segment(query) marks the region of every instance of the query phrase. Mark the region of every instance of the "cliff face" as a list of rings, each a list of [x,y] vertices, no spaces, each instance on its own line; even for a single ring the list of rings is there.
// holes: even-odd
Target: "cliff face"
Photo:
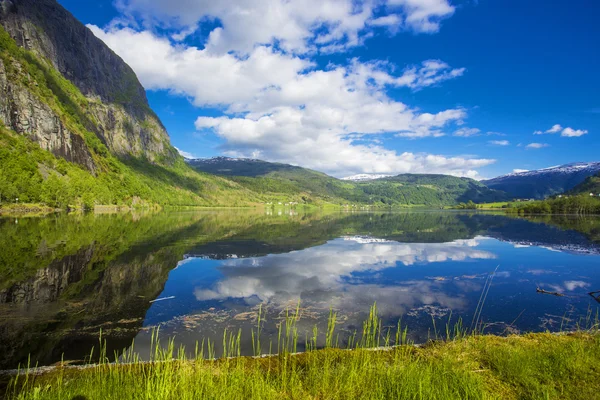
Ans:
[[[0,118],[6,125],[19,134],[26,135],[39,144],[41,148],[51,151],[57,156],[81,165],[93,172],[95,167],[92,157],[82,137],[70,131],[50,107],[17,82],[13,82],[7,74],[4,62],[0,59]]]
[[[54,0],[0,0],[0,25],[19,46],[35,54],[37,61],[45,67],[54,69],[75,85],[86,98],[85,104],[66,104],[78,108],[83,116],[85,129],[94,134],[117,156],[143,156],[151,160],[171,160],[177,155],[170,143],[168,134],[158,118],[149,107],[145,92],[132,69],[89,30]],[[42,147],[67,160],[80,164],[93,171],[93,162],[81,139],[66,126],[64,118],[24,85],[22,77],[27,75],[25,70],[21,75],[19,61],[12,59],[9,65],[0,64],[0,118],[6,126],[21,134],[28,135]],[[16,70],[17,76],[7,76],[7,69]],[[62,101],[73,101],[68,97],[58,98]]]

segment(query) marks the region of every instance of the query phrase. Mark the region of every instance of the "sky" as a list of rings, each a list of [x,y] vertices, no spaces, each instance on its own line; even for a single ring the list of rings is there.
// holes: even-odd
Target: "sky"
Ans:
[[[249,157],[303,166],[341,177],[357,174],[439,173],[483,179],[517,171],[536,169],[573,162],[600,161],[600,23],[600,2],[591,0],[222,0],[58,0],[132,67],[147,91],[149,102],[165,125],[175,146],[187,157]]]

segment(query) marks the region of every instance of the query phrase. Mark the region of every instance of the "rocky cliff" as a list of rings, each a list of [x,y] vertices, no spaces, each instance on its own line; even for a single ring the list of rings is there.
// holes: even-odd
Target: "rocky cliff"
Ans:
[[[149,107],[144,89],[132,69],[89,30],[54,0],[0,0],[0,25],[20,47],[36,55],[26,61],[42,71],[46,82],[63,107],[79,113],[79,121],[84,128],[99,138],[111,152],[119,156],[144,157],[152,161],[168,161],[176,158],[176,152],[170,144],[168,134],[158,118]],[[5,58],[0,62],[0,120],[8,127],[21,134],[28,135],[43,148],[51,151],[56,155],[94,170],[94,163],[78,129],[73,129],[63,115],[32,87],[30,82],[40,78],[23,64],[19,57]],[[57,71],[74,85],[85,97],[85,102],[78,99],[58,85],[52,85],[52,71]]]

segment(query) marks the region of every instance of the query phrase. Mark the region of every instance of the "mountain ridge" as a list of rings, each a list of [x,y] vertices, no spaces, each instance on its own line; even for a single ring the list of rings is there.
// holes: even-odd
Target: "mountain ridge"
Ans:
[[[335,178],[320,172],[287,164],[270,162],[254,159],[237,159],[225,157],[214,157],[202,159],[187,160],[188,164],[199,171],[224,176],[253,191],[264,194],[269,193],[286,201],[293,201],[301,203],[312,203],[327,202],[337,204],[357,203],[381,206],[431,206],[438,207],[472,201],[488,202],[508,200],[504,193],[492,190],[472,179],[439,174],[403,174],[364,181],[353,181]]]
[[[542,199],[554,195],[561,194],[567,192],[581,183],[588,177],[600,172],[600,162],[577,162],[535,170],[509,174],[490,179],[481,182],[493,189],[501,190],[516,198],[525,198]]]

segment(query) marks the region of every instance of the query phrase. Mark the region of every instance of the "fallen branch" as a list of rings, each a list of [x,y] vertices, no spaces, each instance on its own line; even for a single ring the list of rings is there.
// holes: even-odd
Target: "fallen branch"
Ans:
[[[564,294],[557,292],[553,292],[544,290],[538,287],[537,289],[536,287],[536,292],[544,294],[547,294],[560,297],[566,296]]]

